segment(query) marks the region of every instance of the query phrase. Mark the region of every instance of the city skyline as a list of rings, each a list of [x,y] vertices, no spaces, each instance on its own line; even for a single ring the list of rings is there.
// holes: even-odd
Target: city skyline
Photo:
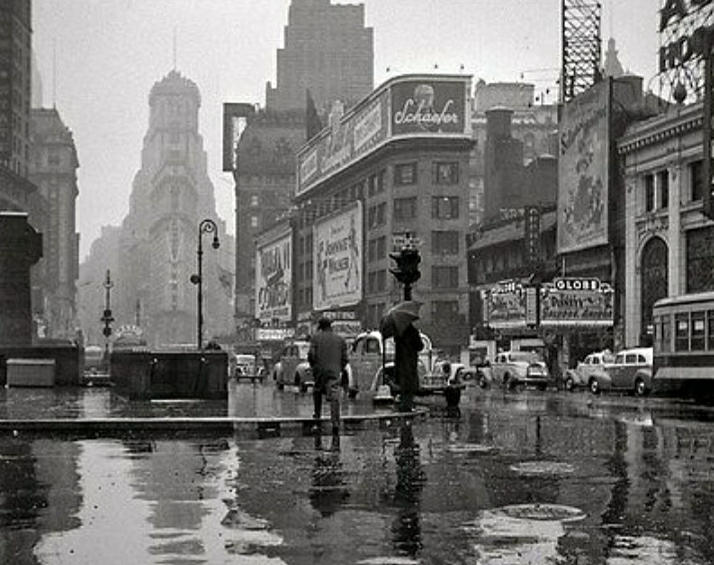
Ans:
[[[78,223],[80,234],[80,261],[86,257],[102,226],[119,224],[128,211],[132,180],[139,168],[142,139],[148,122],[147,101],[151,86],[174,67],[197,84],[203,97],[198,126],[208,154],[208,172],[216,193],[219,217],[227,222],[229,233],[235,233],[233,183],[230,175],[221,172],[221,123],[223,102],[247,102],[265,105],[265,83],[270,80],[275,87],[275,50],[284,46],[283,29],[287,23],[288,0],[263,3],[230,0],[202,3],[184,1],[141,3],[125,0],[94,3],[83,0],[61,5],[43,0],[33,2],[33,45],[43,82],[43,106],[55,106],[74,135],[79,159]],[[534,3],[518,0],[482,5],[457,0],[447,6],[433,0],[393,0],[388,3],[365,0],[366,25],[374,29],[375,59],[375,86],[394,75],[409,72],[467,73],[490,82],[520,80],[536,84],[536,95],[550,89],[549,100],[553,100],[560,56],[560,2]],[[658,1],[638,0],[623,6],[608,2],[603,5],[602,35],[604,46],[613,35],[624,68],[644,77],[644,85],[656,90],[657,22]],[[521,13],[517,22],[503,15]]]

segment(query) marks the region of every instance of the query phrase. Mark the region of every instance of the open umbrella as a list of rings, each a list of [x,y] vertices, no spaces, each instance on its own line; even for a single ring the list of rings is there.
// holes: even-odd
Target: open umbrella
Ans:
[[[382,320],[380,328],[384,338],[399,336],[405,331],[409,324],[419,318],[419,310],[422,304],[421,302],[411,300],[401,302],[389,309]]]

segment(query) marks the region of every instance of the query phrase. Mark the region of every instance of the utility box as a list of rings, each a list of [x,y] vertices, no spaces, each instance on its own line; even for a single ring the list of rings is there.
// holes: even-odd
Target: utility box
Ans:
[[[32,359],[12,358],[7,360],[7,377],[6,381],[8,387],[53,387],[55,384],[55,359]]]

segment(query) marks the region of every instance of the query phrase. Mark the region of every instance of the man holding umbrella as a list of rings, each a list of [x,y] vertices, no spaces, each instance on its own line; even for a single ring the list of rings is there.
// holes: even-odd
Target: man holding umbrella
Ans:
[[[395,376],[399,391],[400,402],[399,407],[399,412],[410,412],[413,407],[413,397],[418,392],[419,384],[417,366],[418,354],[424,347],[420,333],[414,326],[412,322],[419,318],[419,310],[421,303],[409,300],[400,303],[390,309],[381,321],[380,328],[383,338],[394,337],[395,343]]]

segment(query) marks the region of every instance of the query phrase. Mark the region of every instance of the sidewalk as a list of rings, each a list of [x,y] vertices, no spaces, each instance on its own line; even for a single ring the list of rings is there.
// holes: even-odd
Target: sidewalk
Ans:
[[[309,433],[314,423],[312,419],[312,393],[300,393],[287,387],[282,391],[276,390],[272,383],[255,384],[230,380],[227,400],[176,400],[128,401],[114,394],[111,387],[0,388],[0,433],[66,433],[85,435],[104,435],[163,431],[202,431],[239,432],[243,435],[260,437]],[[374,406],[370,399],[359,398],[354,400],[343,399],[341,403],[343,430],[347,431],[378,427],[390,427],[401,420],[424,416],[425,410],[407,414],[397,414],[392,406]],[[324,407],[322,419],[323,432],[329,425],[329,407]]]

